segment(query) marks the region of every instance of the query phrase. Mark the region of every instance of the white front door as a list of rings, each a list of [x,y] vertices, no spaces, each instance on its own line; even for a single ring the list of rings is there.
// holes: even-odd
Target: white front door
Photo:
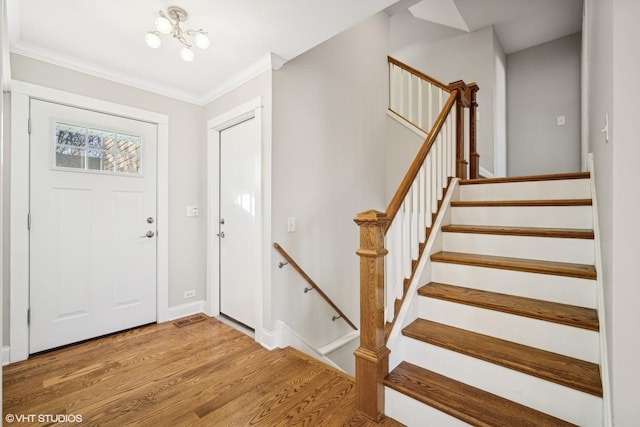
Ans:
[[[30,216],[30,353],[37,352],[156,321],[156,200],[157,126],[152,124],[33,99],[31,105]]]
[[[252,328],[257,324],[255,317],[258,285],[260,278],[260,258],[261,242],[260,235],[259,196],[261,189],[260,123],[255,117],[220,131],[220,264],[220,312]]]

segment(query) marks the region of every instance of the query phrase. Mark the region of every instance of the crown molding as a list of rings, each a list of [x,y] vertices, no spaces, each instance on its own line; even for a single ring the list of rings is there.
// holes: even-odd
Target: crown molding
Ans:
[[[127,74],[121,73],[67,56],[23,42],[19,42],[10,49],[12,53],[86,74],[132,87],[193,104],[201,105],[201,98],[193,94],[173,88],[157,84],[151,83],[143,79],[137,78]]]
[[[273,53],[268,53],[264,55],[257,61],[241,71],[237,73],[215,88],[207,93],[203,98],[203,105],[206,105],[212,102],[228,93],[261,74],[269,70],[279,70],[287,61],[287,60]]]
[[[273,53],[266,54],[257,61],[241,71],[235,74],[224,82],[208,92],[203,96],[183,91],[170,87],[152,83],[142,79],[123,73],[119,73],[109,69],[92,64],[23,42],[20,42],[10,48],[10,52],[19,55],[93,76],[185,102],[200,106],[204,106],[226,94],[268,70],[278,70],[288,61]],[[7,65],[9,60],[9,49],[7,49]],[[3,43],[7,40],[3,36]]]

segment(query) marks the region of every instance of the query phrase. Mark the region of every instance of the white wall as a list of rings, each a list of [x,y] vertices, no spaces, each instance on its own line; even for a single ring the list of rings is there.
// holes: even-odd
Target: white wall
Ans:
[[[481,167],[491,173],[494,172],[494,107],[496,72],[495,62],[496,52],[502,50],[499,43],[494,43],[494,32],[492,27],[487,27],[472,33],[468,33],[433,43],[421,42],[417,41],[405,47],[393,50],[390,55],[414,67],[446,84],[459,80],[463,80],[468,83],[476,82],[480,89],[477,95],[478,109],[480,119],[477,123],[477,140]],[[391,18],[391,33],[402,31],[403,21],[395,16]]]
[[[517,52],[507,56],[507,83],[508,175],[513,176],[568,172],[579,171],[581,167],[581,146],[580,101],[581,81],[580,77],[581,63],[581,32]],[[565,116],[565,125],[559,126],[556,120],[558,116]]]
[[[359,245],[359,230],[352,220],[359,211],[385,208],[384,145],[387,90],[388,16],[380,13],[289,62],[273,74],[273,194],[272,227],[273,239],[292,255],[311,277],[355,323],[359,325],[359,262],[355,252]],[[276,265],[280,259],[275,255],[272,269],[273,307],[279,318],[315,346],[321,346],[350,331],[343,321],[330,322],[333,313],[317,295],[303,293],[304,282],[288,267],[279,270]],[[287,217],[296,217],[297,231],[291,234],[286,231]]]
[[[640,14],[640,3],[634,0],[587,0],[585,4],[587,13],[589,78],[589,149],[594,153],[599,204],[600,227],[602,236],[603,273],[607,314],[607,327],[613,406],[614,425],[623,427],[637,425],[640,415],[638,400],[640,393],[640,372],[637,367],[640,344],[637,339],[640,322],[640,310],[636,309],[640,296],[637,267],[638,247],[640,236],[637,219],[640,208],[635,164],[640,157],[640,147],[637,136],[637,100],[640,95],[640,88],[633,83],[640,72],[640,53],[637,48],[637,18]],[[604,116],[609,113],[610,138],[608,144],[600,130],[604,124]]]
[[[638,225],[638,214],[640,210],[640,192],[637,182],[637,164],[640,157],[640,145],[638,141],[638,130],[637,101],[640,97],[640,87],[634,83],[640,73],[640,52],[637,45],[638,18],[640,14],[640,3],[635,0],[615,0],[613,4],[613,136],[610,142],[613,152],[613,207],[611,219],[612,226],[611,283],[611,308],[613,406],[615,426],[625,426],[637,424],[640,419],[640,407],[637,400],[640,395],[640,371],[637,366],[640,355],[640,342],[637,338],[640,321],[640,311],[637,304],[640,299],[640,281],[637,267],[640,241],[640,229]]]
[[[196,291],[196,296],[193,300],[205,299],[205,290],[206,217],[203,213],[198,217],[186,217],[186,206],[203,206],[206,202],[206,188],[204,178],[206,169],[204,144],[205,132],[203,109],[197,106],[70,70],[50,64],[13,54],[11,58],[12,78],[18,80],[157,112],[169,115],[169,305],[174,306],[189,302],[183,299],[183,291],[192,289]]]

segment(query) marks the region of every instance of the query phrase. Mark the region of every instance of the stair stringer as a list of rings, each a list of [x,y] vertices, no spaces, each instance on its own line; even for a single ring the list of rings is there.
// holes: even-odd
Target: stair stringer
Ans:
[[[452,178],[441,203],[441,207],[433,223],[422,254],[418,261],[402,305],[398,312],[387,342],[387,348],[391,351],[389,361],[389,372],[403,361],[405,356],[402,343],[402,329],[412,322],[417,319],[419,311],[418,306],[419,297],[417,292],[418,287],[430,280],[431,274],[431,255],[442,250],[442,226],[451,224],[451,201],[458,201],[460,196],[459,178]]]
[[[592,203],[595,252],[595,267],[598,274],[596,280],[596,291],[598,315],[600,327],[599,331],[600,347],[600,370],[602,382],[603,394],[603,427],[609,427],[613,426],[613,421],[609,371],[608,354],[606,317],[604,293],[603,274],[598,213],[598,204],[597,200],[593,153],[589,153],[587,157],[587,168],[590,173],[590,182]]]

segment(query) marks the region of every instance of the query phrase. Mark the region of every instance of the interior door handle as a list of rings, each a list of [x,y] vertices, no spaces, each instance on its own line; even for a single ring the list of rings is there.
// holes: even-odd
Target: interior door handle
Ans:
[[[155,233],[153,231],[149,230],[150,231],[147,231],[145,235],[139,237],[144,238],[150,238],[154,237]]]
[[[224,238],[225,236],[225,235],[224,231],[221,232],[216,235],[221,238]]]

